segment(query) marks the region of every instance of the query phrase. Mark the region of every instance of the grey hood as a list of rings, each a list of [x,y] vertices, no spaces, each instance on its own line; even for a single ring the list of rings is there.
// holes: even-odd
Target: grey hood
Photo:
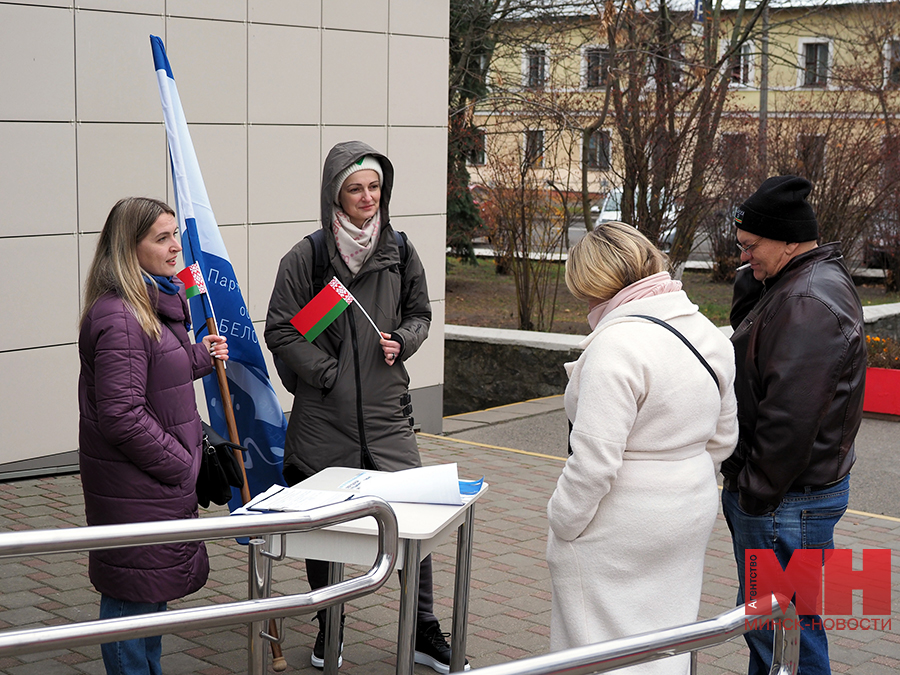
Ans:
[[[381,165],[383,174],[380,204],[381,220],[383,224],[389,223],[389,206],[394,178],[394,169],[389,159],[365,143],[358,141],[350,141],[336,144],[328,154],[323,167],[321,191],[321,221],[324,228],[329,229],[335,206],[333,201],[334,189],[333,183],[337,175],[345,169],[365,156],[370,155],[376,158]]]

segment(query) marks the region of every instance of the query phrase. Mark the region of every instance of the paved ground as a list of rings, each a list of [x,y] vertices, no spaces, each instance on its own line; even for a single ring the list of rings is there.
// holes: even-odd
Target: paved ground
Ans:
[[[458,462],[462,478],[485,477],[492,487],[477,505],[467,657],[474,668],[547,652],[549,644],[550,584],[544,556],[546,529],[545,506],[563,464],[559,453],[565,442],[564,426],[558,431],[560,399],[555,397],[446,419],[445,433],[467,436],[489,434],[491,440],[420,435],[420,446],[425,463]],[[62,623],[97,618],[98,597],[87,579],[85,554],[6,560],[0,563],[0,629]],[[342,673],[393,674],[399,600],[396,576],[376,593],[349,605]],[[0,531],[84,525],[80,483],[77,475],[0,483]],[[212,675],[246,672],[246,628],[242,626],[165,636],[163,666],[165,675],[193,673]],[[888,631],[834,631],[831,636],[833,672],[875,675],[900,672],[900,588],[894,584],[894,623]],[[231,541],[209,543],[212,570],[207,587],[172,608],[247,598],[246,550]],[[703,619],[732,609],[736,585],[729,535],[720,515],[708,547],[701,612]],[[900,517],[875,515],[854,508],[839,524],[836,540],[838,548],[893,548],[895,579],[900,579]],[[0,673],[12,675],[103,674],[98,646],[15,657],[0,657]],[[309,657],[316,626],[302,616],[285,620],[288,672],[319,672],[309,666]],[[746,650],[740,640],[703,650],[699,656],[700,674],[746,673]],[[442,545],[435,555],[436,610],[446,630],[450,623],[454,543]],[[306,589],[302,561],[284,562],[275,565],[276,592],[292,592]],[[883,467],[881,485],[886,493],[895,491],[898,459],[886,451],[890,464]],[[895,426],[884,428],[878,423],[874,436],[890,442]],[[562,445],[545,435],[551,429],[562,438]],[[415,666],[418,675],[434,672],[423,666]],[[208,515],[224,515],[225,509],[214,509]]]

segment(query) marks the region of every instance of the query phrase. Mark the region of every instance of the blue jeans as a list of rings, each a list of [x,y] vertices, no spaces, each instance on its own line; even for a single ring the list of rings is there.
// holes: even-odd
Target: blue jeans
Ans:
[[[107,675],[161,675],[161,636],[155,636],[101,644],[101,652]],[[99,619],[109,619],[165,611],[167,607],[167,603],[142,603],[116,599],[101,593],[100,612]]]
[[[787,566],[793,551],[797,549],[834,549],[833,536],[835,526],[847,509],[849,494],[849,475],[834,485],[822,490],[788,492],[776,510],[772,513],[760,516],[749,515],[739,508],[738,493],[723,490],[722,500],[725,517],[732,536],[739,583],[737,606],[744,604],[745,549],[772,549],[783,568]],[[820,616],[800,615],[802,627],[798,675],[827,675],[831,673],[827,639]],[[744,636],[750,650],[749,675],[768,675],[771,665],[774,634],[772,630],[747,631]]]

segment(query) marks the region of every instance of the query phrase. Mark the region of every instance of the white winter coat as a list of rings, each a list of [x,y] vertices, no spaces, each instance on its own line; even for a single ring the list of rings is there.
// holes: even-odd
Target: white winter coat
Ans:
[[[737,439],[733,349],[729,341],[681,291],[635,300],[613,310],[582,343],[584,351],[578,361],[566,365],[570,380],[565,393],[566,413],[573,426],[570,438],[572,451],[548,505],[549,531],[547,555],[552,581],[551,649],[555,651],[696,621],[699,608],[705,550],[718,510],[716,475],[721,462],[731,454]],[[620,671],[624,673],[687,673],[689,660],[684,655]],[[664,327],[628,315],[643,314],[663,319],[681,332],[707,360],[718,377],[719,387],[689,348]]]

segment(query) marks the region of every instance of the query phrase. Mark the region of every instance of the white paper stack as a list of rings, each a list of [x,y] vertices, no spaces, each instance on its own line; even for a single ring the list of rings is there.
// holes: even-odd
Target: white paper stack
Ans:
[[[338,487],[353,491],[355,495],[377,496],[390,502],[402,502],[459,505],[463,505],[456,463],[450,463],[409,469],[390,473],[364,471]]]

